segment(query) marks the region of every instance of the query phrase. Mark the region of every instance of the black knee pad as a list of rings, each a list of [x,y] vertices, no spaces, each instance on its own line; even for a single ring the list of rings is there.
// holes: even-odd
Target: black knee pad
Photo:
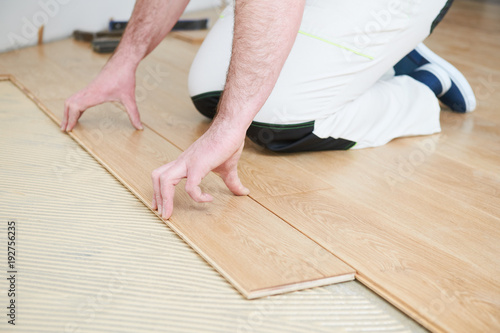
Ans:
[[[352,148],[355,144],[355,142],[339,138],[330,138],[322,139],[313,134],[314,125],[314,121],[304,123],[285,125],[261,123],[253,121],[247,132],[247,136],[254,142],[270,150],[277,152],[292,152],[313,151],[336,150],[346,150]]]
[[[222,91],[211,91],[213,92],[208,92],[191,97],[193,103],[198,111],[205,116],[211,119],[213,119],[215,115]]]

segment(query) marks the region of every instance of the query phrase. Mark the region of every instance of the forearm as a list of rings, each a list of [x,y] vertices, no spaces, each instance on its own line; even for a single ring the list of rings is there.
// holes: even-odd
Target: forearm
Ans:
[[[274,1],[262,0],[236,0],[235,9],[235,19],[232,55],[225,86],[217,116],[214,121],[213,127],[228,126],[244,134],[246,130],[271,93],[296,38],[300,25],[304,8],[304,0],[278,0]]]
[[[238,176],[237,165],[242,152],[246,130],[271,93],[296,38],[304,8],[304,0],[235,0],[235,21],[232,54],[225,86],[216,116],[210,128],[175,160],[153,171],[152,178],[154,193],[151,206],[160,212],[165,219],[172,215],[174,188],[182,178],[187,178],[185,185],[186,192],[197,202],[205,202],[213,200],[209,194],[203,193],[199,185],[202,179],[211,171],[218,173],[222,178],[228,188],[236,195],[247,195],[250,191],[243,186]]]
[[[137,0],[133,12],[122,39],[116,51],[113,55],[108,64],[115,65],[120,68],[124,66],[130,66],[135,69],[141,60],[151,52],[161,41],[172,28],[177,21],[190,0]]]

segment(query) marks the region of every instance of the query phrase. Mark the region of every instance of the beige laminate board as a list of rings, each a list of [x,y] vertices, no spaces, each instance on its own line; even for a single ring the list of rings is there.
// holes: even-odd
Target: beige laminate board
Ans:
[[[383,147],[361,151],[297,155],[288,157],[295,165],[310,170],[312,164],[317,174],[335,189],[278,197],[263,198],[259,201],[357,269],[357,278],[431,330],[455,332],[491,332],[500,330],[500,284],[497,277],[500,272],[500,117],[498,110],[500,99],[500,64],[496,55],[500,49],[500,5],[466,1],[456,1],[449,13],[426,44],[457,66],[466,75],[476,93],[479,105],[475,112],[465,115],[443,111],[441,117],[443,133],[427,137],[398,139]]]
[[[208,120],[195,110],[187,92],[187,78],[188,70],[197,48],[187,43],[168,37],[156,50],[141,63],[137,72],[138,104],[142,121],[158,134],[166,138],[183,151],[204,132],[209,124]],[[6,64],[12,74],[31,89],[35,90],[33,94],[43,102],[58,100],[59,104],[50,110],[58,115],[62,115],[64,99],[92,80],[106,61],[107,57],[92,52],[85,43],[65,40],[44,45],[39,48],[31,48],[0,55],[0,61]],[[280,155],[267,151],[248,142],[240,162],[240,175],[244,183],[251,191],[251,197],[256,198],[272,195],[281,195],[328,188],[332,187],[309,171],[302,171],[303,177],[307,177],[307,182],[294,174],[296,167]],[[273,165],[280,161],[279,168],[262,168],[263,165]],[[89,113],[98,112],[91,109],[84,114],[81,119],[85,119]]]
[[[244,330],[265,333],[332,333],[332,328],[339,327],[352,333],[381,332],[389,333],[424,332],[422,328],[359,283],[354,281],[249,301],[245,299],[183,241],[73,140],[59,131],[52,121],[12,84],[10,89],[0,89],[0,185],[0,221],[15,220],[17,225],[19,290],[16,300],[19,315],[14,328],[4,320],[0,321],[0,332],[33,333],[77,332],[82,333],[110,332],[137,333],[165,331],[179,333],[233,333]],[[2,277],[0,281],[0,290],[8,290],[10,282]],[[2,305],[9,297],[3,292],[0,296]]]
[[[280,197],[276,196],[259,200],[267,207],[334,253],[357,270],[357,278],[431,330],[456,332],[495,331],[500,327],[500,284],[496,278],[500,272],[499,252],[500,226],[498,198],[500,182],[489,175],[485,177],[479,172],[475,177],[467,172],[473,170],[455,163],[450,163],[451,168],[446,168],[442,157],[436,156],[435,161],[430,161],[402,182],[394,185],[384,182],[385,167],[378,167],[373,159],[367,158],[363,161],[352,161],[347,153],[344,159],[338,155],[316,154],[296,160],[297,165],[305,166],[313,163],[317,172],[334,186],[335,190],[316,191]],[[452,181],[456,176],[473,178],[464,184],[471,191],[469,200],[453,197],[453,189],[457,188],[457,197],[462,188]],[[435,177],[425,176],[432,169],[438,170],[441,166],[448,174],[436,172]],[[377,164],[383,165],[384,161],[381,157]],[[440,191],[441,185],[450,189]],[[407,149],[408,154],[416,150]]]
[[[500,285],[495,278],[500,273],[499,248],[500,184],[500,136],[497,105],[499,94],[494,94],[500,69],[494,55],[499,48],[498,20],[488,25],[487,33],[490,43],[478,44],[478,30],[473,28],[455,30],[453,26],[458,24],[453,15],[458,12],[462,27],[466,11],[475,5],[468,2],[458,2],[427,44],[460,68],[469,79],[477,94],[479,107],[475,113],[468,115],[453,114],[446,111],[442,113],[443,133],[435,136],[397,140],[386,147],[360,152],[342,152],[294,155],[285,158],[304,172],[315,171],[317,176],[331,185],[332,189],[287,195],[274,195],[255,197],[258,201],[356,268],[359,279],[430,329],[437,331],[494,331],[499,329],[500,305]],[[482,19],[467,17],[466,21],[491,21],[493,12],[498,12],[498,7],[492,7]],[[297,169],[290,174],[303,179]],[[283,160],[276,160],[274,166],[279,169]],[[474,16],[483,13],[471,11]],[[465,37],[471,42],[463,43]]]
[[[442,133],[434,136],[398,139],[383,147],[360,151],[300,155],[288,157],[295,165],[310,170],[313,164],[318,175],[335,189],[276,197],[264,198],[259,201],[357,269],[357,278],[431,330],[454,332],[492,332],[500,330],[500,245],[500,117],[498,113],[500,66],[496,55],[500,49],[500,6],[476,3],[469,1],[456,1],[450,12],[426,44],[457,66],[469,79],[478,99],[478,107],[475,112],[465,115],[443,111],[441,115]]]
[[[184,191],[177,191],[175,201],[176,209],[171,219],[164,221],[215,268],[237,289],[247,298],[255,298],[354,279],[354,270],[347,265],[248,197],[237,197],[230,194],[219,177],[209,174],[204,183],[205,190],[215,195],[215,201],[209,205],[195,204]],[[181,151],[146,127],[143,131],[134,131],[127,127],[128,119],[124,112],[111,105],[98,107],[99,113],[94,113],[79,124],[70,135],[91,154],[142,201],[149,207],[152,194],[150,173],[154,168],[176,158]],[[56,117],[22,86],[17,83],[54,121],[59,121]],[[97,133],[91,129],[98,129]]]
[[[372,206],[353,201],[350,195],[327,190],[266,199],[266,206],[274,210],[281,216],[288,220],[321,244],[358,269],[355,277],[432,331],[465,332],[488,332],[499,331],[499,284],[495,276],[477,270],[477,265],[469,263],[456,255],[449,253],[438,243],[425,241],[425,237],[413,231],[395,227],[399,220],[385,211],[380,212]],[[453,238],[453,229],[449,229],[448,237]],[[356,246],[354,252],[352,244]]]

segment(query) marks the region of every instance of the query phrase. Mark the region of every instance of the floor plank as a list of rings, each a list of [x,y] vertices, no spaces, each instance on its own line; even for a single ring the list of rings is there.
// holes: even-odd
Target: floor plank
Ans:
[[[157,133],[181,149],[186,149],[192,143],[208,128],[209,122],[194,109],[186,90],[188,70],[197,48],[172,38],[168,38],[139,66],[137,84],[142,93],[138,94],[138,104],[142,121],[147,124]],[[31,48],[2,55],[2,59],[20,81],[27,85],[42,102],[59,100],[60,104],[50,111],[61,117],[63,110],[63,100],[92,80],[106,62],[107,57],[93,54],[84,43],[67,40],[44,45],[42,51]],[[303,171],[308,178],[307,182],[294,174],[295,166],[280,155],[265,151],[249,142],[240,162],[240,171],[242,180],[251,191],[253,199],[271,195],[277,195],[329,188],[328,184],[308,171]],[[273,165],[276,161],[280,161],[280,168],[270,168],[263,170],[260,165]],[[60,86],[67,76],[73,78],[65,87]],[[84,122],[87,115],[98,111],[90,109],[80,120]],[[18,63],[29,63],[33,66],[19,66]],[[155,76],[160,81],[154,86]],[[146,86],[154,89],[142,89]],[[44,82],[43,86],[37,83]]]
[[[36,333],[50,333],[67,331],[136,333],[166,331],[180,333],[205,332],[230,333],[244,330],[271,333],[331,333],[333,327],[341,327],[353,333],[370,331],[397,332],[425,332],[422,328],[356,281],[249,301],[243,297],[169,228],[149,210],[73,140],[59,131],[52,121],[15,87],[9,89],[0,89],[0,184],[0,221],[16,221],[18,241],[18,291],[16,301],[18,313],[15,329],[5,320],[0,321],[0,332]],[[0,290],[8,290],[9,281],[0,278]],[[137,320],[137,304],[141,304],[141,319]],[[8,301],[7,292],[0,297]]]
[[[357,278],[428,328],[435,331],[469,332],[474,331],[491,331],[498,326],[499,293],[500,285],[493,275],[486,275],[482,272],[478,272],[478,266],[467,262],[445,250],[435,237],[431,243],[426,237],[403,225],[421,222],[406,214],[392,214],[393,210],[375,208],[371,205],[340,191],[325,190],[280,197],[274,197],[262,200],[266,206],[271,209],[357,269]],[[453,242],[459,243],[461,239],[453,239],[456,233],[453,227],[446,230],[440,224],[428,232],[442,235],[441,240],[445,238],[444,233]],[[498,266],[498,258],[492,263]],[[481,252],[476,242],[477,251]],[[423,224],[422,229],[429,228]],[[492,240],[499,239],[491,236]]]
[[[242,293],[247,298],[256,298],[296,290],[350,280],[354,279],[354,270],[254,201],[247,197],[235,197],[228,191],[220,178],[210,173],[203,185],[205,190],[216,197],[211,206],[194,203],[184,191],[176,191],[175,205],[177,209],[171,219],[164,221]],[[144,131],[134,131],[128,128],[128,116],[118,108],[109,105],[96,107],[96,111],[85,118],[70,135],[90,153],[146,205],[150,208],[152,189],[150,182],[150,174],[153,169],[175,159],[181,151],[146,127]],[[44,109],[54,120],[59,121],[59,117],[48,111],[61,104],[48,101]]]

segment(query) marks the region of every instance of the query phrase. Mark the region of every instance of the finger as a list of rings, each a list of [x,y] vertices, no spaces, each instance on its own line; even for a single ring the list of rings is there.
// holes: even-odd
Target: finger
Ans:
[[[160,182],[160,177],[162,173],[168,169],[168,164],[156,169],[152,172],[151,176],[153,187],[153,192],[154,190],[152,201],[152,209],[154,210],[158,209],[158,211],[161,215],[162,211],[161,189]]]
[[[175,191],[175,184],[171,182],[167,181],[162,181],[161,187],[162,197],[162,207],[161,214],[163,218],[168,219],[172,214],[173,210],[173,206]]]
[[[66,131],[67,124],[68,120],[68,116],[69,108],[68,102],[65,102],[64,107],[64,113],[63,118],[60,129],[63,131]]]
[[[199,186],[201,182],[201,178],[202,177],[193,175],[193,176],[188,175],[185,187],[186,192],[187,192],[194,201],[199,202],[209,202],[213,200],[213,197],[209,194],[205,193],[204,194]]]
[[[172,164],[162,173],[160,177],[161,197],[161,211],[159,210],[163,218],[168,219],[172,214],[173,210],[173,206],[175,191],[175,186],[179,183],[182,178],[185,178],[185,171],[176,164]]]
[[[82,112],[78,109],[73,108],[69,107],[69,109],[68,114],[69,112],[67,127],[66,126],[66,131],[71,131],[74,127],[78,121],[78,120],[81,116]]]
[[[243,185],[238,175],[237,169],[236,165],[235,167],[231,169],[228,173],[222,174],[221,175],[222,178],[229,190],[234,194],[240,196],[244,196],[249,194],[250,190]]]
[[[143,130],[143,126],[140,119],[140,115],[137,106],[136,102],[134,98],[128,98],[123,100],[123,103],[126,109],[130,121],[135,128],[139,130]]]

